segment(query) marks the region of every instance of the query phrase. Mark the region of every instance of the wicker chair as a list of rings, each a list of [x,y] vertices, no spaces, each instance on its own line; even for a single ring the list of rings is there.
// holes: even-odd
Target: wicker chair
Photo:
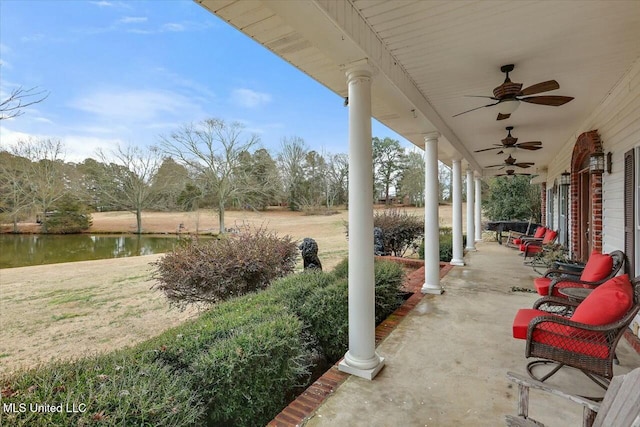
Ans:
[[[524,241],[528,239],[542,239],[547,228],[543,226],[538,226],[532,234],[525,233],[521,233],[514,231],[510,231],[506,241],[505,246],[515,248],[519,248]],[[531,220],[529,223],[529,228],[531,225]]]
[[[640,276],[631,281],[632,301],[626,300],[623,310],[630,305],[628,309],[620,315],[616,314],[615,320],[596,326],[576,321],[578,316],[576,309],[580,303],[566,299],[551,296],[540,298],[534,305],[534,309],[520,309],[514,320],[514,337],[525,339],[525,327],[526,329],[526,349],[525,354],[526,358],[534,357],[540,359],[529,363],[527,369],[531,377],[543,382],[564,366],[577,368],[599,385],[606,389],[608,382],[613,377],[613,365],[616,345],[623,334],[640,310]],[[606,308],[597,297],[608,294],[612,288],[608,285],[592,293],[583,303],[581,315],[592,313],[599,316]],[[540,308],[549,304],[566,307],[574,314],[569,318],[541,311]],[[557,364],[550,372],[540,379],[533,372],[534,367],[548,364]],[[610,280],[616,286],[622,282],[628,281],[628,276],[624,275]]]
[[[558,235],[558,232],[550,229],[546,229],[544,236],[541,240],[539,239],[525,239],[519,248],[523,255],[525,264],[531,263],[531,261],[527,261],[527,258],[535,255],[535,254],[543,252],[545,246],[549,245],[554,243]]]
[[[561,276],[554,278],[549,285],[549,291],[548,295],[555,296],[562,296],[559,292],[561,288],[576,287],[588,288],[593,289],[609,280],[617,275],[620,270],[624,271],[624,268],[626,260],[626,256],[623,252],[618,250],[610,253],[613,262],[612,267],[608,275],[600,280],[594,281],[583,280],[582,278],[585,272],[582,273],[579,279],[572,277],[565,278]]]
[[[605,267],[608,271],[602,271],[602,268],[595,264],[603,260],[603,255],[599,254],[592,254],[584,269],[580,272],[572,272],[565,269],[558,269],[552,268],[547,270],[543,276],[535,279],[534,284],[537,292],[542,296],[554,296],[563,297],[559,289],[572,287],[593,289],[617,275],[620,270],[624,267],[626,259],[625,254],[621,251],[615,251],[608,254],[611,264],[611,268]]]

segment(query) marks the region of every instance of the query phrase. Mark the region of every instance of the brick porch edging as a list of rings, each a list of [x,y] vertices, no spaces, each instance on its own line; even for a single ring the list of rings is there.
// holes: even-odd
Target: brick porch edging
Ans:
[[[299,426],[318,409],[325,399],[329,396],[350,376],[338,370],[338,362],[337,362],[276,416],[272,421],[267,424],[268,427],[295,427]],[[382,259],[387,259],[402,264],[407,267],[416,269],[406,277],[403,287],[406,291],[414,293],[401,306],[376,328],[375,333],[376,346],[389,335],[402,320],[420,301],[425,296],[421,292],[421,288],[424,281],[424,261],[420,260],[392,257],[375,257]],[[440,277],[443,277],[454,267],[447,263],[440,263]]]

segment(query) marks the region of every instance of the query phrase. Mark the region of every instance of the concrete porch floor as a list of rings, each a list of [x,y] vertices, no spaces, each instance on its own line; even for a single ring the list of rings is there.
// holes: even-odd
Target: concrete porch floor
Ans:
[[[512,338],[511,325],[518,308],[531,308],[538,294],[511,291],[512,286],[532,288],[534,278],[538,276],[530,267],[523,266],[522,259],[515,250],[492,243],[477,243],[478,252],[467,253],[465,257],[466,266],[453,268],[442,280],[444,295],[425,295],[417,305],[377,348],[378,353],[386,359],[386,365],[372,382],[351,375],[321,405],[304,424],[309,427],[326,426],[504,426],[504,415],[517,413],[517,387],[506,380],[507,370],[526,375],[525,341]],[[582,421],[582,406],[532,390],[530,397],[530,415],[550,427],[580,426]],[[547,382],[569,391],[591,396],[600,396],[605,392],[578,371],[564,368]],[[616,374],[625,373],[640,365],[640,357],[623,337],[616,351],[621,363],[615,367]]]

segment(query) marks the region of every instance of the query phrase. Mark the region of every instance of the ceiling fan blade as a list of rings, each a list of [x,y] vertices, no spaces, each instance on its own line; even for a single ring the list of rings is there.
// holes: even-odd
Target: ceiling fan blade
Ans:
[[[496,165],[492,165],[484,167],[487,168],[492,168],[499,167],[503,167],[506,165],[502,164],[498,164]]]
[[[498,152],[495,154],[499,155],[504,153],[504,151],[502,150]]]
[[[473,152],[477,153],[486,151],[495,150],[502,148],[502,146],[498,146],[500,147],[485,148],[487,149],[476,150]]]
[[[499,101],[495,103],[482,106],[471,109],[457,114],[451,117],[457,117],[457,116],[483,108],[493,106],[498,104],[499,102]]]
[[[504,120],[509,118],[510,116],[510,114],[503,114],[499,113],[496,120]]]
[[[553,80],[547,81],[532,85],[522,90],[517,96],[526,96],[535,94],[554,90],[559,89],[559,85],[557,81]]]
[[[533,151],[538,150],[542,148],[542,146],[531,146],[525,145],[523,146],[517,146],[517,148],[527,150]]]
[[[528,141],[524,142],[518,143],[515,145],[542,145],[542,142],[540,141]]]
[[[494,100],[498,101],[499,99],[495,97],[488,96],[472,95],[465,95],[465,97],[470,97],[485,98]]]
[[[524,102],[543,105],[554,106],[560,106],[574,99],[573,97],[561,96],[535,96],[526,98],[519,99]]]
[[[515,163],[512,165],[518,167],[523,168],[528,168],[535,164],[534,163],[526,162],[522,163]]]

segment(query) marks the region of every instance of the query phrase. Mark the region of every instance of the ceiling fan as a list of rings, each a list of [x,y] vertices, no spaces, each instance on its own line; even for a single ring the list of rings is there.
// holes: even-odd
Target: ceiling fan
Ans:
[[[507,173],[499,174],[494,175],[496,176],[530,176],[533,174],[525,173],[516,173],[514,169],[509,169],[505,171]]]
[[[496,102],[471,109],[457,114],[452,117],[455,117],[482,108],[499,105],[497,120],[503,120],[509,118],[511,114],[518,108],[520,101],[535,104],[551,106],[560,106],[574,99],[573,97],[552,95],[534,96],[529,96],[541,93],[556,90],[560,87],[556,80],[551,80],[538,83],[522,89],[522,83],[513,83],[509,77],[509,73],[515,68],[514,64],[509,64],[501,67],[501,71],[506,74],[505,81],[499,86],[493,89],[494,96],[482,96],[468,95],[472,97],[488,98]]]
[[[486,168],[497,168],[495,167],[502,169],[506,167],[511,167],[528,168],[535,164],[532,162],[516,162],[516,159],[509,155],[509,157],[505,159],[504,163],[500,164],[487,166]]]
[[[512,137],[511,132],[514,128],[513,126],[509,126],[505,128],[508,132],[508,134],[505,138],[501,140],[502,144],[494,144],[493,143],[494,147],[477,150],[473,151],[477,153],[492,150],[501,150],[496,153],[499,154],[503,154],[506,150],[509,154],[516,149],[521,149],[534,151],[542,148],[542,141],[529,141],[525,142],[517,143],[518,138]]]

